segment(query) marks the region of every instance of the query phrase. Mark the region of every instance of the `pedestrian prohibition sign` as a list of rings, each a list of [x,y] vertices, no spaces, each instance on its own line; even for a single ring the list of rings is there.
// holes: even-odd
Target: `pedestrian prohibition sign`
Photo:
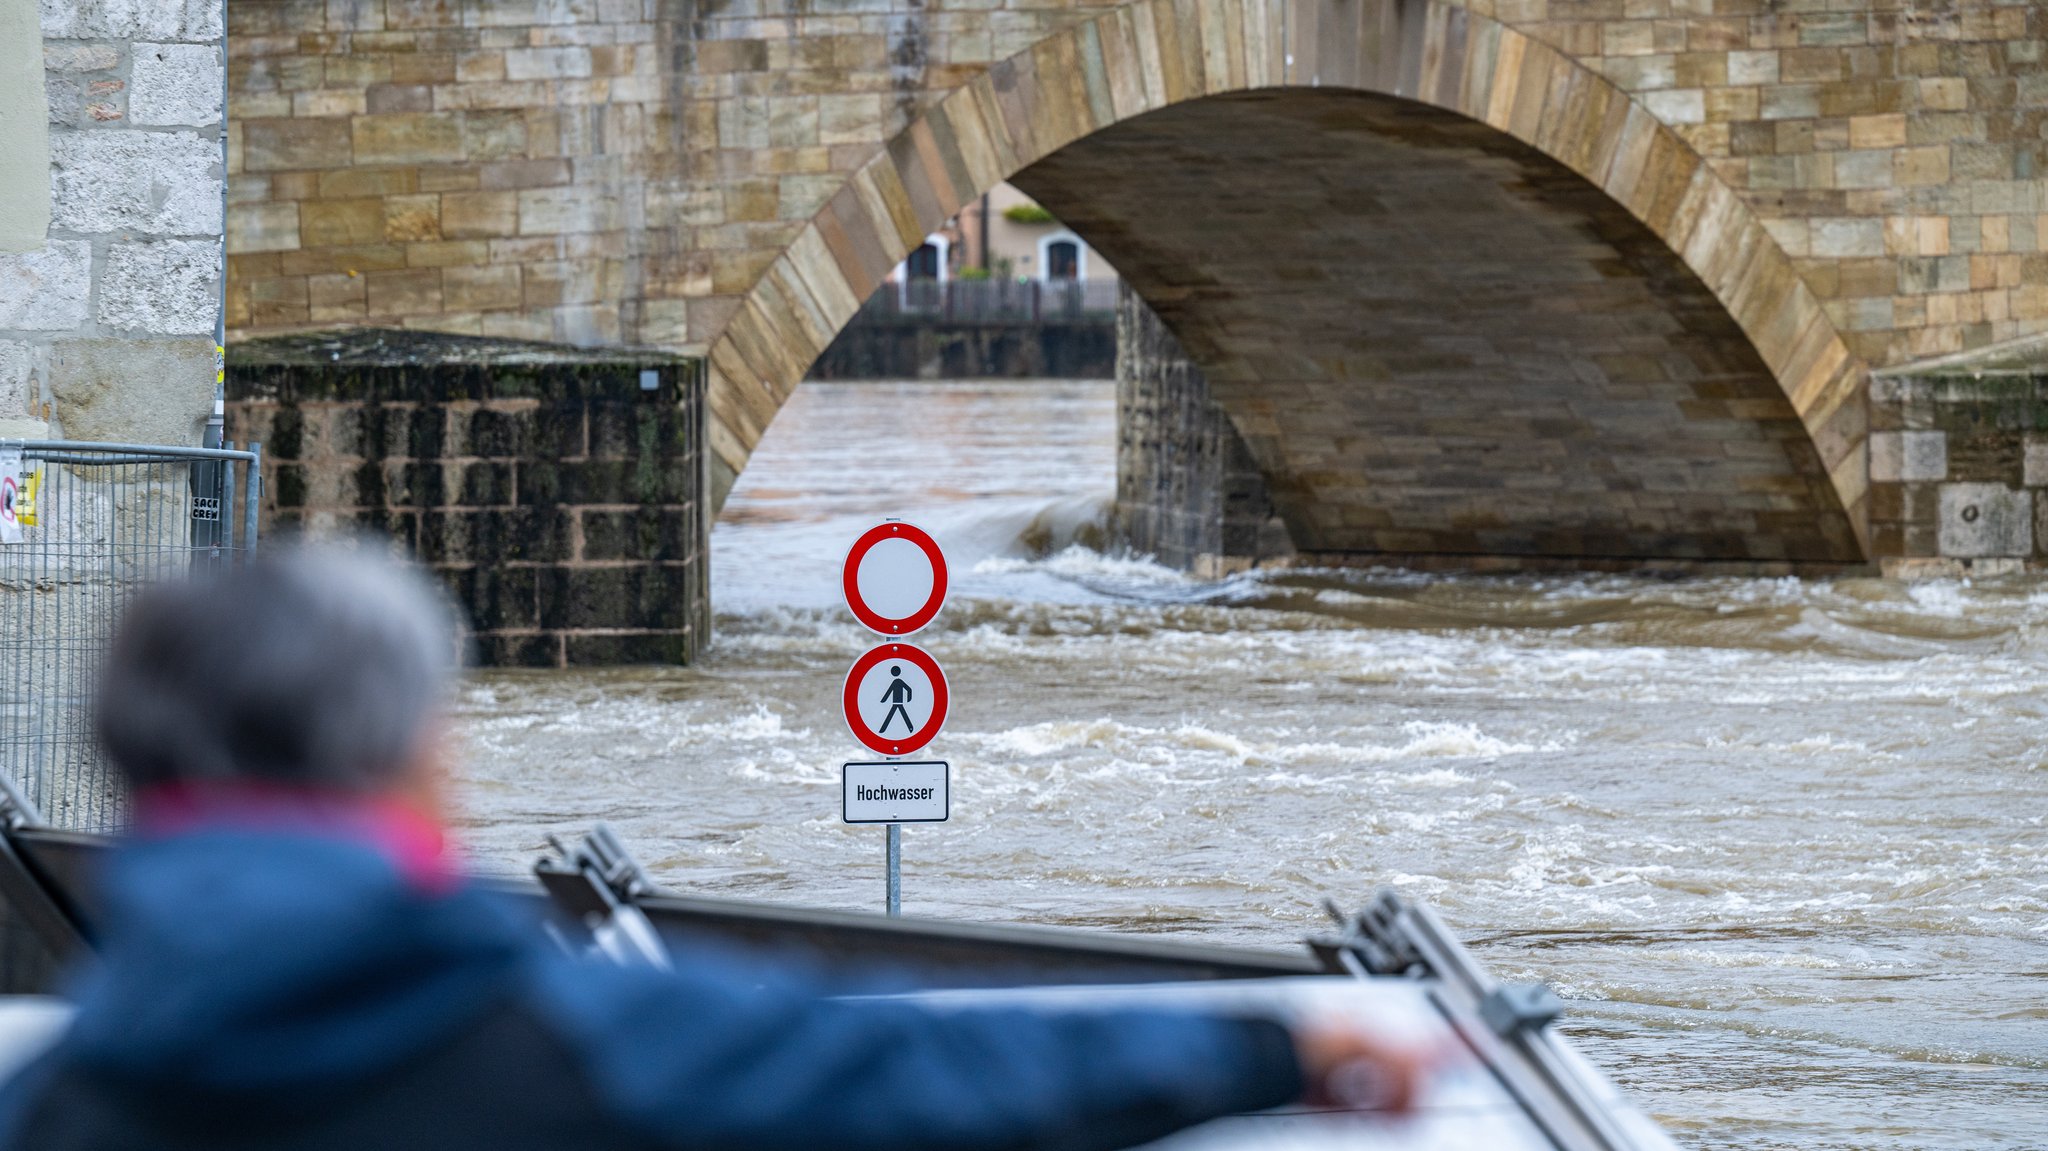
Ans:
[[[869,650],[854,663],[846,678],[842,698],[844,716],[856,740],[875,753],[893,757],[915,754],[936,736],[944,724],[949,706],[949,693],[944,675],[936,660],[920,648],[904,643],[886,643]]]
[[[947,564],[938,545],[928,533],[910,524],[890,520],[869,530],[856,541],[845,559],[841,581],[846,602],[858,621],[871,630],[886,636],[905,636],[921,630],[935,618],[945,602],[948,586]]]
[[[842,692],[842,712],[851,732],[862,745],[889,762],[844,764],[842,775],[842,818],[849,823],[885,822],[886,913],[900,915],[900,824],[907,822],[945,822],[950,816],[950,766],[942,761],[906,763],[900,760],[925,748],[942,729],[949,707],[948,686],[939,664],[924,650],[904,642],[886,642],[864,653],[849,670]],[[842,568],[842,589],[850,611],[863,626],[892,640],[915,633],[930,624],[944,605],[948,588],[947,564],[935,540],[921,528],[891,519],[863,533],[849,550]]]

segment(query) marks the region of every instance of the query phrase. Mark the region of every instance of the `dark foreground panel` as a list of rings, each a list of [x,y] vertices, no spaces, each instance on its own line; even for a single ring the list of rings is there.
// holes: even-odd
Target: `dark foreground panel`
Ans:
[[[602,827],[584,847],[538,865],[541,888],[523,890],[569,948],[591,947],[622,962],[662,962],[691,947],[773,948],[782,962],[801,957],[870,986],[879,974],[891,979],[892,991],[943,1003],[999,1002],[1070,1010],[1171,1003],[1284,1018],[1354,1016],[1385,1033],[1446,1055],[1413,1116],[1383,1115],[1367,1082],[1337,1106],[1234,1116],[1160,1143],[1174,1149],[1299,1148],[1555,1148],[1559,1151],[1670,1151],[1674,1144],[1549,1026],[1562,1006],[1541,986],[1499,984],[1485,973],[1430,910],[1386,894],[1296,955],[1274,955],[1070,931],[922,922],[652,894],[638,866]],[[19,827],[0,835],[9,852],[0,862],[10,890],[44,900],[34,926],[53,949],[77,952],[95,933],[90,876],[105,840]],[[62,1031],[64,1009],[47,1002],[0,1000],[0,1076]]]

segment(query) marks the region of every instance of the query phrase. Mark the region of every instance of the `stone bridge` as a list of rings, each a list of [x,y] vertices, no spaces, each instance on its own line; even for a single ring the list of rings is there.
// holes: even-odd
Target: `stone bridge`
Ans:
[[[1017,182],[1111,260],[1172,335],[1295,550],[1333,558],[1450,557],[1609,562],[1674,559],[1823,567],[1954,553],[1947,540],[2025,560],[2043,539],[1934,530],[1943,479],[1908,461],[1875,373],[2048,332],[2048,10],[2034,0],[1040,0],[239,0],[228,8],[231,86],[230,322],[238,335],[361,323],[582,344],[650,345],[706,357],[713,497],[722,499],[780,406],[861,302],[926,234],[1000,180]],[[2029,469],[2014,456],[2010,489],[2032,506]]]

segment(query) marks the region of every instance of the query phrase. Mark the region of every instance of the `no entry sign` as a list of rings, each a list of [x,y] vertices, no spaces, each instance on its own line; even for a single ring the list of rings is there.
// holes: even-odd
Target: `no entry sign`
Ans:
[[[903,636],[917,632],[929,624],[942,608],[947,594],[948,574],[944,556],[932,536],[913,525],[894,521],[882,523],[862,535],[849,551],[843,566],[842,583],[845,600],[859,623],[884,636]]]
[[[857,660],[846,677],[842,696],[843,714],[856,740],[877,754],[894,757],[910,755],[925,747],[943,727],[949,705],[949,694],[944,674],[935,659],[921,649],[905,643],[887,643],[871,649]]]

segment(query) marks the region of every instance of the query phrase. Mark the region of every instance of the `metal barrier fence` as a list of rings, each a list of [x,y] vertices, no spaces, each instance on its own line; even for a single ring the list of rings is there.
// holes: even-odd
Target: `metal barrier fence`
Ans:
[[[887,283],[872,293],[860,311],[862,321],[1001,321],[1045,323],[1098,321],[1113,322],[1117,296],[1116,280],[1060,281],[946,280],[914,279]]]
[[[0,440],[0,557],[0,771],[54,828],[101,832],[118,830],[126,820],[125,796],[96,748],[89,703],[114,623],[128,599],[144,585],[230,563],[256,549],[261,446],[240,450],[77,442]]]

